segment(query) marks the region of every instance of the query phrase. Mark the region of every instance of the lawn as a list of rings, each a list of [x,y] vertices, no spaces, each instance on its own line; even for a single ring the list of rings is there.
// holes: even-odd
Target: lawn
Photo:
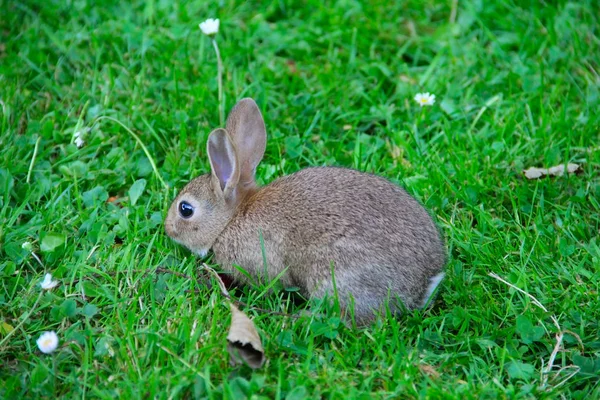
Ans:
[[[596,0],[563,1],[465,0],[214,2],[130,1],[0,1],[0,398],[285,398],[600,398],[600,17]],[[230,365],[226,345],[230,314],[217,286],[201,270],[202,261],[168,238],[162,226],[169,203],[188,180],[210,169],[205,150],[208,133],[219,124],[216,57],[210,40],[197,26],[209,16],[222,20],[217,39],[224,64],[223,89],[226,112],[242,97],[254,97],[264,114],[268,136],[267,150],[256,176],[262,184],[308,166],[335,165],[376,173],[402,185],[431,211],[446,239],[448,253],[447,276],[431,308],[383,318],[364,328],[345,327],[334,309],[292,300],[285,289],[263,285],[235,289],[232,293],[260,331],[267,361],[261,369]],[[522,171],[531,167],[545,168],[568,163],[579,164],[578,172],[529,180]],[[44,355],[35,343],[44,331],[56,331],[60,342],[57,351]],[[420,107],[413,96],[426,91],[436,95],[435,105]],[[60,284],[49,291],[39,286],[47,272]],[[305,307],[319,312],[296,318]]]

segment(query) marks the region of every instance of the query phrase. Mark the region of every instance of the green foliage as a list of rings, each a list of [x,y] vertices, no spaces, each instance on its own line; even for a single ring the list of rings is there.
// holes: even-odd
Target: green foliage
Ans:
[[[507,370],[508,374],[511,378],[515,379],[530,380],[534,373],[534,365],[528,364],[518,361],[513,361],[508,364]]]
[[[90,397],[95,398],[557,398],[599,398],[600,344],[600,149],[600,29],[597,1],[417,1],[191,2],[147,1],[115,2],[19,2],[0,1],[0,398]],[[448,242],[448,273],[431,308],[383,318],[365,329],[347,328],[333,306],[312,304],[313,317],[301,313],[308,305],[292,301],[294,291],[266,290],[268,285],[233,290],[260,329],[268,362],[259,371],[229,367],[225,340],[229,317],[218,290],[198,274],[198,260],[166,237],[161,222],[177,189],[209,167],[205,152],[207,134],[218,125],[216,59],[209,41],[197,26],[207,17],[221,18],[221,31],[217,37],[224,62],[224,94],[227,111],[240,97],[254,96],[264,113],[269,137],[265,157],[256,174],[263,184],[307,166],[340,165],[377,173],[403,185],[433,212]],[[534,180],[524,179],[523,168],[548,167],[567,162],[582,164],[578,174]],[[61,345],[53,355],[42,354],[35,345],[40,333],[56,330]],[[412,99],[419,91],[436,94],[435,106],[420,108]],[[559,333],[550,317],[555,316],[565,334],[551,370],[547,370]],[[61,285],[40,295],[39,281],[49,271]],[[533,296],[549,311],[542,311],[531,298],[487,274],[494,273]],[[260,308],[302,316],[295,318],[265,314]],[[29,241],[39,262],[22,244]],[[170,188],[166,191],[152,164]],[[86,143],[77,148],[77,136]]]
[[[53,251],[60,246],[64,244],[66,239],[65,235],[61,234],[52,233],[48,233],[43,236],[41,243],[40,250],[43,252],[49,252]]]
[[[132,205],[135,205],[142,194],[145,188],[147,183],[145,179],[140,179],[134,182],[134,183],[129,190],[129,195],[130,201]]]

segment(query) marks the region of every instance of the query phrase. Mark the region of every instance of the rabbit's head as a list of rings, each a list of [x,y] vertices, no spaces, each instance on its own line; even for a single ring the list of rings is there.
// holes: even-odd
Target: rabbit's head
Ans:
[[[225,129],[219,128],[210,133],[207,143],[207,152],[211,167],[211,173],[195,178],[183,188],[171,205],[165,221],[165,230],[169,236],[195,253],[204,256],[233,217],[241,203],[256,187],[254,175],[258,164],[264,155],[266,143],[266,132],[263,118],[256,104],[252,99],[247,98],[238,102],[229,114]]]

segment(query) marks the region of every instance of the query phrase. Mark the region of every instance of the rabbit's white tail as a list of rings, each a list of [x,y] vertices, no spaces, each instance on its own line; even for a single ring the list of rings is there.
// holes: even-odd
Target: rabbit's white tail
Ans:
[[[444,278],[446,273],[442,272],[430,278],[430,283],[428,286],[422,305],[422,307],[424,307],[428,304],[434,293],[437,287]]]

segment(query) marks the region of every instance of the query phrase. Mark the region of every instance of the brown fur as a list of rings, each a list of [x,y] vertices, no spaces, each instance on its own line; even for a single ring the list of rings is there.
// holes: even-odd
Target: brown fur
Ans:
[[[402,189],[381,177],[349,169],[328,167],[306,169],[278,179],[266,186],[259,188],[254,184],[254,171],[264,152],[266,134],[260,113],[252,100],[244,99],[232,110],[226,129],[212,132],[208,145],[213,173],[195,178],[183,189],[171,206],[165,224],[168,235],[198,254],[212,248],[216,260],[222,268],[231,272],[236,280],[246,282],[247,278],[232,265],[240,265],[254,278],[261,277],[271,280],[282,273],[281,282],[287,286],[297,286],[305,296],[318,296],[334,293],[330,266],[334,266],[335,281],[341,305],[345,307],[354,299],[354,312],[358,322],[368,322],[388,299],[399,298],[408,309],[422,306],[430,280],[442,271],[445,260],[444,246],[434,222],[425,209]],[[183,200],[194,203],[194,216],[188,220],[178,214],[178,204]],[[216,176],[214,164],[224,160],[224,171],[238,168],[228,177]]]

